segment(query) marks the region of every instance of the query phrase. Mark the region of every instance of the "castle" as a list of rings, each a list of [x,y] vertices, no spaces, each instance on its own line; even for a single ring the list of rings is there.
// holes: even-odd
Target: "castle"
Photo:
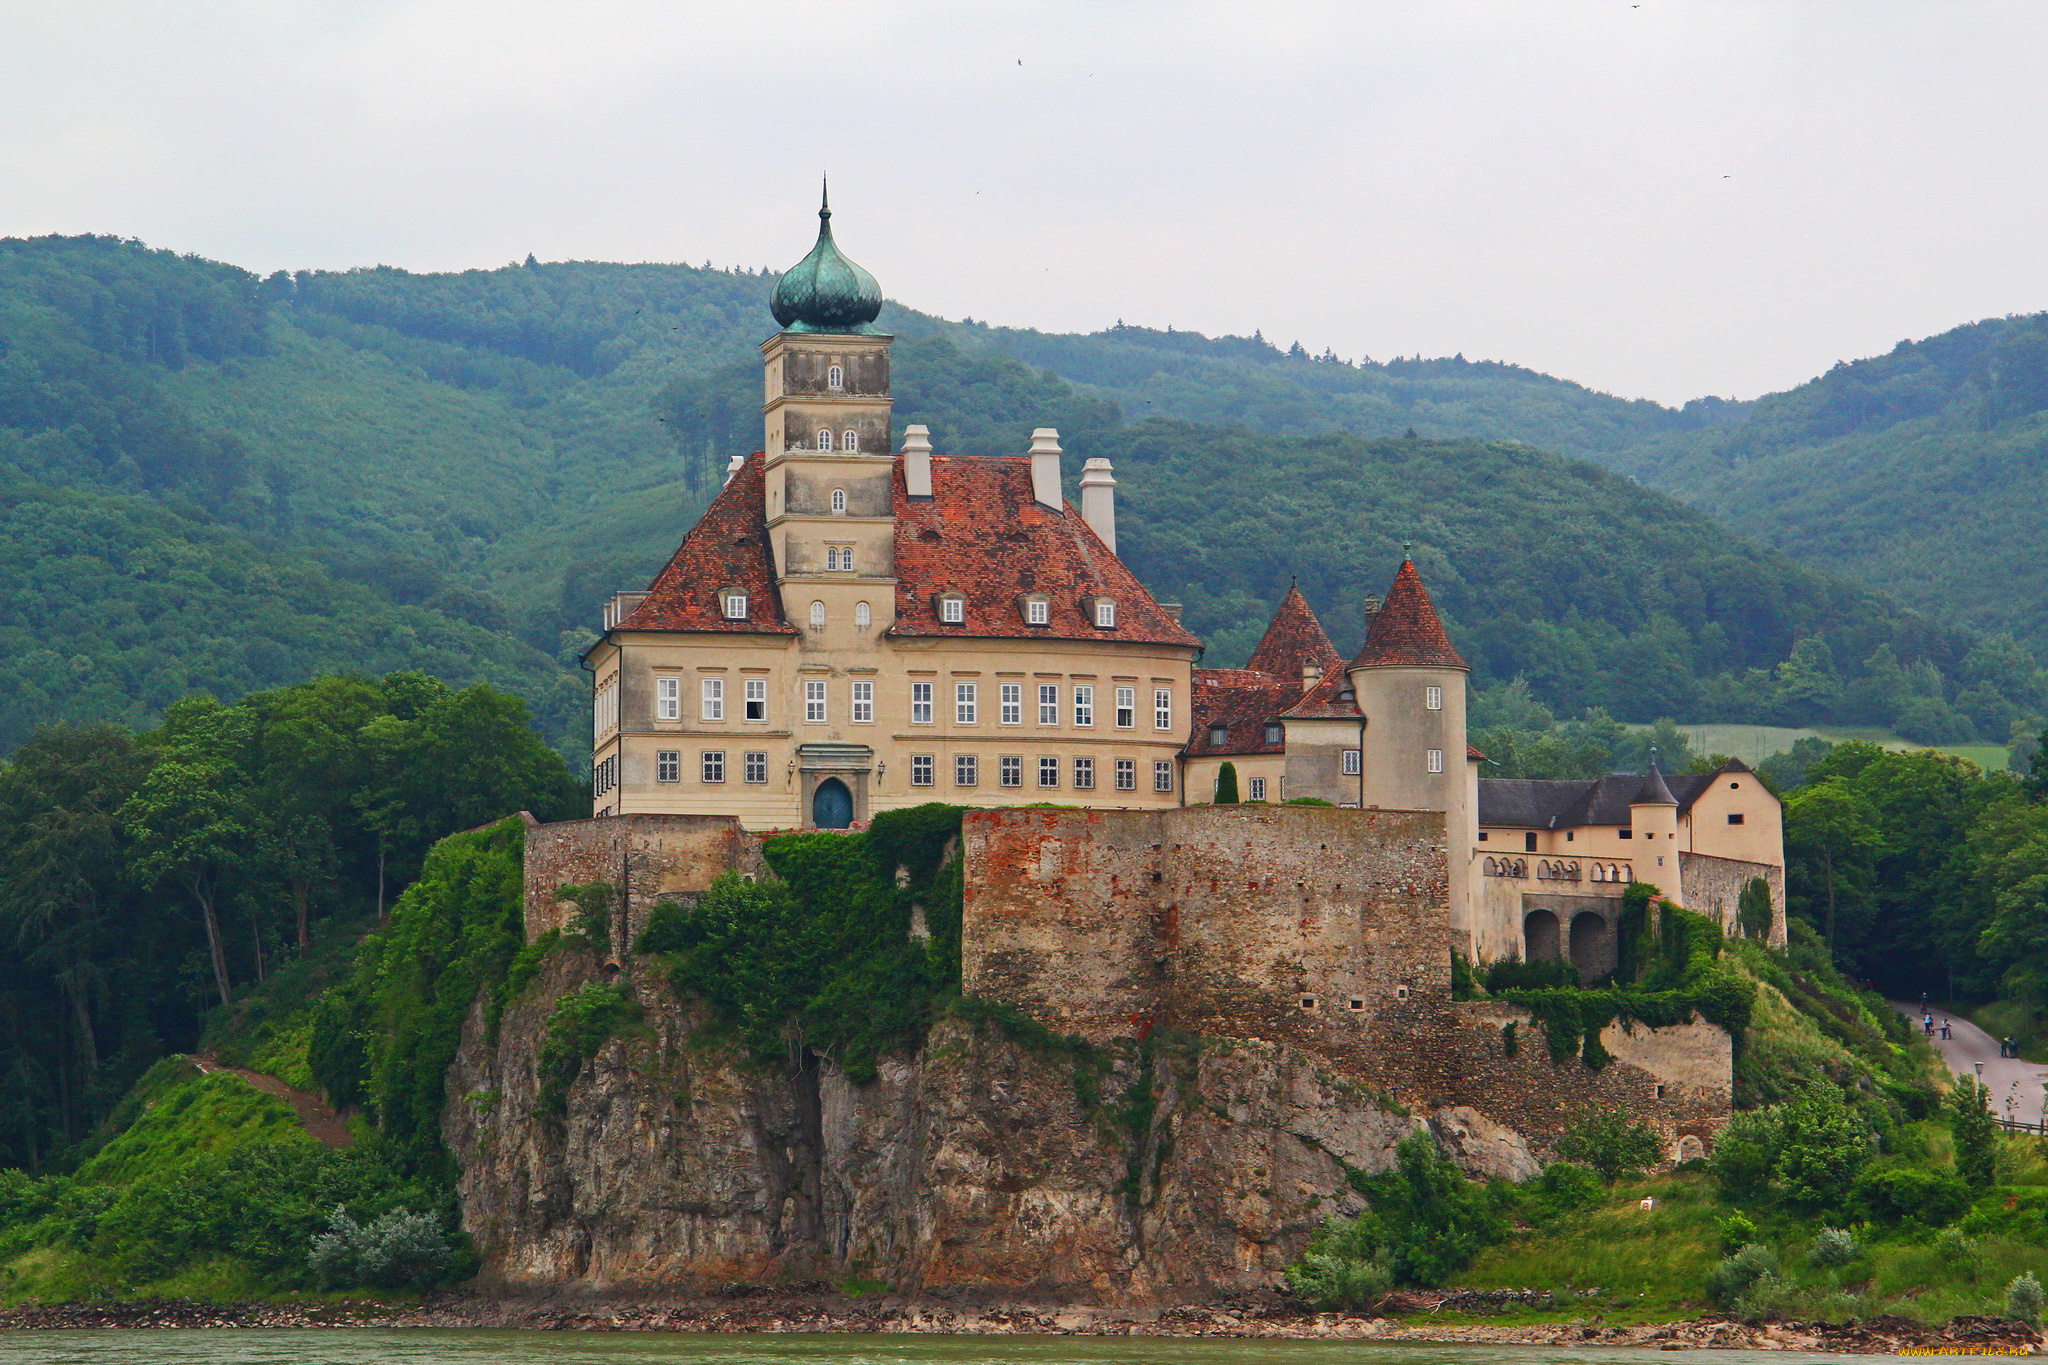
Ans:
[[[940,455],[921,425],[893,440],[888,337],[873,326],[883,300],[874,278],[837,249],[826,205],[814,249],[777,284],[771,308],[781,330],[764,341],[764,450],[732,461],[724,487],[647,590],[617,593],[603,608],[603,637],[584,655],[594,683],[593,815],[731,815],[748,829],[852,827],[884,810],[938,800],[993,810],[1044,804],[1154,813],[1209,802],[1227,761],[1251,803],[1314,799],[1345,809],[1441,812],[1451,944],[1473,960],[1568,957],[1590,979],[1614,965],[1621,893],[1632,880],[1652,883],[1671,901],[1715,915],[1732,932],[1741,889],[1759,878],[1772,890],[1774,939],[1782,938],[1782,821],[1777,799],[1740,763],[1708,776],[1620,775],[1589,782],[1488,781],[1466,735],[1466,665],[1447,635],[1413,561],[1404,559],[1383,601],[1369,602],[1364,645],[1346,662],[1297,590],[1290,589],[1244,669],[1200,668],[1201,642],[1116,557],[1115,478],[1108,460],[1086,461],[1078,510],[1064,499],[1058,433],[1042,427],[1021,457]]]

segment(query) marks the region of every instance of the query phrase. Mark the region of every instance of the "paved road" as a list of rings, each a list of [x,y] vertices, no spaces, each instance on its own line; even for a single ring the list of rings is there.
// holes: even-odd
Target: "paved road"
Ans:
[[[1993,1112],[2025,1123],[2041,1123],[2044,1116],[2044,1084],[2048,1084],[2048,1066],[2000,1056],[1998,1040],[1968,1020],[1936,1010],[1934,1046],[1939,1050],[1952,1073],[1975,1074],[1975,1063],[1982,1063],[1981,1079],[1990,1088]],[[1894,1001],[1894,1005],[1917,1029],[1923,1016],[1918,1004]],[[1938,1036],[1943,1019],[1949,1020],[1952,1037],[1945,1041]]]

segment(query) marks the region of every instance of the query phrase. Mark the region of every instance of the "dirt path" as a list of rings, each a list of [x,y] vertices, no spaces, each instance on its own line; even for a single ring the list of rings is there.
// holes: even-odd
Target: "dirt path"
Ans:
[[[342,1149],[353,1147],[353,1137],[337,1113],[319,1096],[293,1088],[272,1076],[242,1068],[224,1066],[210,1055],[188,1054],[186,1059],[203,1073],[222,1073],[235,1075],[253,1087],[284,1100],[293,1110],[307,1133],[322,1144],[331,1148]]]
[[[2048,1066],[2000,1056],[1999,1041],[1969,1020],[1937,1009],[1933,1011],[1936,1028],[1932,1042],[1953,1074],[1978,1076],[1989,1089],[1992,1109],[2000,1117],[2033,1124],[2042,1123],[2044,1111],[2044,1084],[2048,1084]],[[1923,1011],[1914,1003],[1894,1001],[1894,1007],[1917,1028],[1922,1027]],[[1947,1020],[1952,1037],[1944,1041],[1940,1036],[1940,1025]]]

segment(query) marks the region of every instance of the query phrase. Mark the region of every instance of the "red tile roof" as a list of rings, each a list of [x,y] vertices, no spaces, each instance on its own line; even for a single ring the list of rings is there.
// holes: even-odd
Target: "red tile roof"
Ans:
[[[1260,674],[1249,674],[1258,682],[1245,682],[1246,670],[1217,670],[1196,668],[1193,672],[1192,731],[1185,753],[1190,757],[1225,755],[1274,754],[1284,753],[1284,743],[1266,743],[1264,729],[1267,723],[1275,720],[1301,693],[1300,684],[1279,682]],[[1223,743],[1211,742],[1211,728],[1220,725],[1226,728]]]
[[[1332,668],[1316,685],[1285,711],[1284,715],[1290,719],[1357,719],[1361,714],[1357,705],[1348,673],[1341,663]]]
[[[1384,605],[1371,622],[1365,643],[1352,667],[1409,666],[1464,669],[1468,667],[1451,644],[1411,561],[1404,560],[1389,590]]]
[[[615,628],[623,630],[794,634],[796,629],[784,620],[765,523],[764,456],[757,451],[736,471],[651,584],[645,600]],[[744,590],[748,599],[748,619],[728,621],[722,613],[721,590],[732,586]]]
[[[1246,665],[1247,670],[1265,673],[1277,679],[1300,681],[1305,666],[1313,666],[1322,674],[1342,663],[1342,659],[1299,590],[1291,585]]]
[[[1200,641],[1167,615],[1069,504],[1063,514],[1034,501],[1029,459],[1013,457],[933,457],[933,498],[910,501],[898,467],[894,483],[895,565],[899,586],[892,636],[1035,637],[1199,646]],[[1084,612],[1082,598],[1101,595],[1116,601],[1116,627],[1100,630]],[[946,590],[966,595],[965,620],[957,625],[940,622],[935,597]],[[1026,625],[1019,598],[1038,591],[1049,597],[1049,625]]]

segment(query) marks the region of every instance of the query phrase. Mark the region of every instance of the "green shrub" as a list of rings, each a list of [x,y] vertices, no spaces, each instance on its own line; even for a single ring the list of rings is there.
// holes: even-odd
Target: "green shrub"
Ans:
[[[1814,1237],[1807,1256],[1807,1265],[1817,1269],[1833,1269],[1849,1264],[1861,1255],[1861,1249],[1849,1232],[1824,1226]]]
[[[1769,885],[1763,878],[1753,878],[1744,885],[1739,896],[1737,918],[1738,926],[1745,937],[1761,940],[1767,939],[1774,924],[1775,916]]]
[[[1508,1225],[1484,1187],[1474,1184],[1452,1163],[1441,1156],[1428,1132],[1415,1132],[1396,1145],[1396,1166],[1377,1175],[1352,1174],[1352,1183],[1367,1200],[1376,1218],[1387,1267],[1397,1284],[1421,1286],[1440,1285],[1466,1267],[1481,1249],[1503,1238]]]
[[[2005,1290],[2005,1310],[2008,1317],[2031,1323],[2037,1322],[2045,1301],[2043,1288],[2032,1271],[2028,1271],[2009,1282]]]
[[[1775,1188],[1794,1206],[1815,1212],[1841,1207],[1872,1154],[1868,1131],[1835,1085],[1817,1083],[1804,1087],[1794,1098],[1778,1106],[1783,1123],[1783,1141],[1772,1172]]]
[[[560,997],[547,1020],[537,1061],[539,1080],[537,1111],[544,1116],[555,1117],[566,1112],[569,1093],[585,1062],[595,1056],[621,1025],[637,1020],[641,1011],[627,988],[591,982]]]
[[[1716,1138],[1709,1168],[1723,1199],[1735,1203],[1755,1203],[1767,1197],[1772,1176],[1784,1138],[1784,1126],[1775,1107],[1761,1110],[1735,1112]]]
[[[1932,1247],[1938,1261],[1945,1265],[1958,1269],[1969,1279],[1975,1280],[1982,1258],[1982,1248],[1977,1239],[1967,1235],[1957,1228],[1949,1227],[1943,1229],[1933,1240]]]
[[[1313,1235],[1302,1257],[1286,1270],[1286,1284],[1291,1295],[1323,1311],[1360,1311],[1374,1306],[1393,1284],[1385,1259],[1380,1226],[1372,1215],[1354,1219],[1331,1216]]]
[[[1557,1140],[1556,1149],[1561,1157],[1590,1166],[1608,1185],[1624,1174],[1632,1174],[1662,1161],[1664,1144],[1655,1131],[1644,1123],[1631,1121],[1628,1115],[1618,1108],[1590,1107],[1583,1111]]]
[[[1723,1256],[1733,1255],[1743,1247],[1757,1240],[1758,1232],[1754,1222],[1740,1213],[1733,1213],[1722,1219],[1717,1228],[1720,1250]]]
[[[1226,761],[1220,765],[1212,799],[1215,804],[1234,804],[1240,802],[1238,775],[1234,763]]]
[[[1558,959],[1529,961],[1517,958],[1500,958],[1487,965],[1484,982],[1487,993],[1494,994],[1507,990],[1576,987],[1580,984],[1578,973],[1569,961]]]
[[[306,1260],[322,1289],[361,1287],[423,1290],[445,1278],[455,1261],[439,1219],[430,1214],[394,1208],[364,1225],[354,1220],[338,1205],[328,1217],[325,1231],[313,1237]]]
[[[1779,1267],[1776,1255],[1768,1246],[1752,1242],[1726,1257],[1709,1272],[1705,1286],[1706,1295],[1711,1302],[1724,1307],[1732,1307],[1763,1276],[1777,1277]]]
[[[1954,1158],[1957,1174],[1974,1190],[1988,1189],[1994,1182],[1998,1132],[1996,1121],[1989,1109],[1989,1089],[1969,1076],[1959,1076],[1944,1107],[1954,1142]]]
[[[1943,1228],[1968,1214],[1973,1194],[1960,1178],[1947,1170],[1897,1166],[1867,1168],[1859,1174],[1850,1192],[1850,1204],[1874,1224],[1893,1226],[1910,1222],[1929,1228]]]
[[[1552,1217],[1564,1216],[1598,1206],[1604,1198],[1602,1178],[1591,1169],[1568,1161],[1558,1161],[1546,1166],[1540,1176],[1525,1188],[1537,1207],[1534,1212]]]

